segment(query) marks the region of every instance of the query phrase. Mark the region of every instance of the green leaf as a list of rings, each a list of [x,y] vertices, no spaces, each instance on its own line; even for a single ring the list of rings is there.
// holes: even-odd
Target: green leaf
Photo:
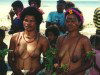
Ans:
[[[53,72],[52,75],[56,75],[56,72]]]
[[[7,52],[8,54],[9,49],[3,49],[5,50],[0,50],[0,55],[1,57],[5,57],[6,54],[7,56]]]
[[[48,50],[47,48],[46,56],[45,54],[46,60],[45,66],[47,70],[51,70],[55,67],[54,66],[53,64],[55,63],[53,63],[55,55],[56,55],[57,51],[57,49],[55,48],[49,48]]]

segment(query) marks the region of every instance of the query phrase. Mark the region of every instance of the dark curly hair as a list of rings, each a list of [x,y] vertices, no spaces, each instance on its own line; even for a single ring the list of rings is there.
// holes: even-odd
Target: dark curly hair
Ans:
[[[11,6],[14,7],[23,8],[23,3],[20,1],[14,1]]]
[[[24,9],[21,14],[20,18],[22,22],[23,22],[23,21],[26,15],[27,16],[28,15],[36,17],[35,18],[37,27],[36,25],[37,32],[38,30],[39,32],[39,28],[41,23],[43,19],[42,13],[36,8],[34,7],[28,7]]]
[[[45,34],[47,38],[48,36],[48,32],[52,32],[54,35],[58,37],[60,34],[58,27],[54,26],[50,26],[45,30]]]
[[[75,4],[74,3],[69,1],[65,1],[65,9],[71,8],[75,7]]]
[[[0,29],[0,37],[3,37],[4,40],[5,37],[5,30]]]
[[[84,20],[82,12],[77,8],[68,8],[70,9],[66,10],[65,17],[69,14],[70,14],[69,10],[70,11],[71,9],[72,13],[71,14],[77,15],[76,16],[79,22],[81,22],[80,27],[79,25],[79,30],[80,32],[83,28],[83,22]]]
[[[41,0],[28,0],[28,4],[31,5],[31,2],[36,2],[36,3],[40,8],[41,4]]]

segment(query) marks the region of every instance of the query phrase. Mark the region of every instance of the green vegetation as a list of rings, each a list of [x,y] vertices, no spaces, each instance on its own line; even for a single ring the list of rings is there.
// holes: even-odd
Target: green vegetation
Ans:
[[[0,50],[0,57],[5,57],[5,54],[6,56],[9,50],[7,49],[3,49],[5,50]]]
[[[54,66],[54,59],[57,52],[57,49],[55,48],[49,48],[46,53],[46,61],[45,66],[47,70],[53,70]]]

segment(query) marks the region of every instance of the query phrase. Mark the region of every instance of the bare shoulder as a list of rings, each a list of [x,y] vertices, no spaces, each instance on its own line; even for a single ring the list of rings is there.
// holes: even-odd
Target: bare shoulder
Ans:
[[[40,36],[40,41],[39,39],[40,44],[42,47],[43,53],[45,53],[47,49],[48,47],[49,49],[49,42],[47,38],[45,36],[41,35]]]
[[[83,42],[90,41],[88,37],[84,35],[81,35],[81,39]]]
[[[14,33],[12,37],[11,36],[11,40],[15,41],[22,32],[17,32],[19,33]]]
[[[89,38],[87,36],[83,35],[82,34],[81,42],[84,46],[88,46],[91,47],[91,43]]]
[[[64,35],[60,35],[57,40],[58,41],[62,41],[67,35],[65,33]]]
[[[41,43],[45,43],[49,41],[48,40],[44,35],[40,35],[40,41]]]

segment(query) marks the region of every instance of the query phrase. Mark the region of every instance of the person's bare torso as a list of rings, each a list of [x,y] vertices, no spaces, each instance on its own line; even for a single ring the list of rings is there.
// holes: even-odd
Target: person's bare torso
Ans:
[[[34,70],[38,70],[40,67],[40,58],[41,50],[40,52],[41,48],[39,40],[39,37],[34,40],[33,38],[32,41],[30,43],[28,42],[27,41],[23,36],[23,32],[22,35],[19,35],[17,41],[16,47],[14,51],[15,55],[16,60],[15,58],[16,63],[15,61],[17,68],[18,68],[22,70],[32,70],[30,69]]]
[[[64,40],[61,41],[62,46],[61,44],[60,47],[59,52],[60,50],[59,55],[59,56],[61,59],[61,64],[67,64],[70,71],[73,70],[74,70],[82,65],[82,57],[81,59],[82,54],[84,51],[84,49],[82,45],[82,39],[81,41],[82,37],[83,36],[78,36],[80,37],[70,38],[66,37],[62,39]],[[83,72],[78,75],[84,75],[84,72]]]

